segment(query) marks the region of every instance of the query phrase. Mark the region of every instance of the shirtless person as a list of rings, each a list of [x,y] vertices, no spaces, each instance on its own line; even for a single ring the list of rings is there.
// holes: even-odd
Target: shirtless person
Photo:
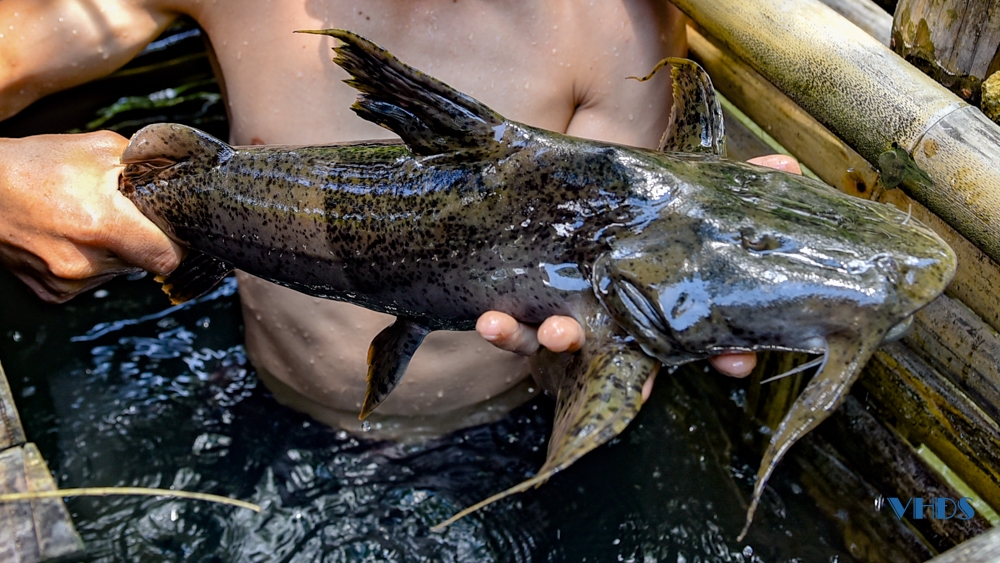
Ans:
[[[241,0],[3,0],[0,11],[0,118],[9,117],[43,95],[110,73],[128,61],[180,14],[190,15],[203,27],[213,46],[226,91],[233,144],[313,144],[392,137],[390,133],[357,117],[348,108],[357,93],[341,81],[347,74],[330,62],[332,38],[291,34],[296,29],[346,28],[376,41],[408,63],[473,96],[508,117],[536,126],[578,136],[643,147],[654,147],[666,125],[670,107],[668,72],[644,84],[624,78],[647,73],[663,57],[684,55],[686,47],[682,14],[665,2],[626,0],[579,1],[383,0],[362,3],[334,0],[265,2]],[[184,251],[153,226],[116,190],[120,155],[128,141],[111,132],[93,134],[42,136],[0,142],[0,260],[46,301],[64,301],[134,266],[165,274],[178,265]],[[368,342],[392,317],[348,305],[311,297],[241,274],[240,291],[245,314],[247,350],[262,377],[280,399],[326,422],[356,429],[365,383]],[[494,419],[527,398],[529,364],[525,357],[542,345],[557,352],[578,350],[584,334],[578,323],[566,317],[552,317],[536,330],[500,313],[486,313],[476,328],[495,348],[473,333],[432,333],[414,357],[405,379],[375,414],[385,417],[429,417],[439,430]],[[752,353],[715,357],[715,366],[729,375],[747,375],[754,364]]]

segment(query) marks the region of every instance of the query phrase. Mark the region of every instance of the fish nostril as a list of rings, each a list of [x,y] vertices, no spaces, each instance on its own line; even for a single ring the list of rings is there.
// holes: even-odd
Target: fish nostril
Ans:
[[[889,279],[894,283],[897,283],[901,278],[901,274],[899,265],[893,257],[886,255],[882,255],[877,257],[874,261],[877,267],[884,272]]]

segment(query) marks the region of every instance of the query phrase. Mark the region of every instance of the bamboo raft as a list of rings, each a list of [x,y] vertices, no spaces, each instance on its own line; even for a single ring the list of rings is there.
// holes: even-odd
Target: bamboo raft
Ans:
[[[1000,561],[1000,531],[995,529],[1000,503],[1000,297],[991,284],[1000,279],[1000,172],[1000,129],[975,106],[994,107],[989,78],[1000,83],[1000,11],[987,12],[983,2],[900,0],[893,17],[870,0],[762,0],[740,3],[710,0],[674,0],[690,17],[690,55],[707,69],[725,100],[731,157],[742,159],[778,151],[794,155],[811,173],[846,193],[897,205],[939,233],[959,254],[958,274],[946,294],[915,316],[914,329],[901,341],[884,346],[873,358],[850,398],[832,418],[793,449],[785,463],[795,464],[817,505],[837,523],[851,554],[864,561],[954,563]],[[49,499],[0,507],[0,560],[43,560],[81,548],[61,500]],[[757,420],[774,428],[806,381],[801,375],[761,387],[762,376],[786,370],[796,358],[777,354],[763,357],[747,394],[747,413],[738,417],[724,410],[712,415],[732,443],[752,441],[762,450],[764,439],[744,431]],[[36,448],[25,440],[0,369],[0,486],[12,490],[51,490],[55,486]],[[971,520],[897,517],[880,502],[888,498],[976,498],[976,515]],[[719,398],[729,392],[718,378],[704,378],[692,392]],[[113,82],[135,75],[134,68],[104,79]],[[186,54],[173,64],[188,65],[200,55]]]
[[[849,194],[894,204],[936,230],[959,255],[958,274],[946,294],[916,315],[914,330],[900,342],[884,346],[871,361],[853,396],[807,446],[815,463],[829,444],[833,454],[848,458],[861,481],[848,495],[866,495],[865,504],[880,498],[963,497],[971,490],[989,507],[1000,507],[1000,295],[992,285],[1000,276],[1000,131],[973,103],[989,104],[981,84],[1000,68],[1000,16],[976,2],[901,0],[894,19],[868,0],[790,0],[762,0],[751,3],[725,3],[708,0],[678,0],[674,3],[691,17],[690,54],[711,73],[717,89],[751,122],[766,124],[766,134],[826,182]],[[1000,559],[1000,537],[981,514],[990,511],[985,506],[969,521],[906,518],[908,534],[885,535],[879,521],[844,523],[844,535],[854,534],[861,558],[874,561],[919,561],[926,560],[984,562]],[[752,414],[774,427],[802,383],[791,381],[764,390],[751,401]],[[945,78],[952,92],[889,49],[888,44],[936,78]]]

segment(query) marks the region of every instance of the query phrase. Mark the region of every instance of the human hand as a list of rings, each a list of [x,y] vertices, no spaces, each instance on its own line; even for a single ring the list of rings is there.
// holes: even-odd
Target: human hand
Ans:
[[[558,315],[547,318],[538,328],[520,323],[510,316],[496,311],[490,311],[482,315],[478,320],[476,329],[483,338],[499,348],[524,355],[535,354],[541,346],[555,352],[575,352],[581,348],[585,340],[585,336],[582,326],[573,318]],[[751,352],[732,352],[712,357],[709,361],[718,372],[733,377],[742,378],[750,374],[756,365],[756,355]],[[750,159],[748,162],[801,175],[801,168],[795,158],[785,155],[776,154]],[[655,377],[655,373],[644,383],[642,395],[644,401],[649,397]]]
[[[160,274],[170,273],[179,263],[184,251],[140,213],[134,205],[118,191],[118,180],[122,167],[120,157],[129,140],[111,131],[74,135],[46,135],[17,139],[0,139],[0,263],[7,267],[42,299],[49,302],[63,302],[120,274],[141,268]]]

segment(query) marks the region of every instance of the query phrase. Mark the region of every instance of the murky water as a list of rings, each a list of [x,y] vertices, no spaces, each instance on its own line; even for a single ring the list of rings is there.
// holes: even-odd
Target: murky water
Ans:
[[[461,508],[527,477],[542,464],[554,406],[544,397],[522,407],[498,423],[470,429],[418,446],[369,441],[321,426],[277,404],[259,383],[243,352],[239,308],[232,281],[199,302],[171,308],[151,280],[119,281],[64,306],[44,306],[4,273],[0,351],[31,440],[38,442],[61,487],[102,486],[171,487],[227,495],[261,504],[263,513],[193,501],[146,497],[74,498],[67,503],[89,550],[83,561],[630,561],[642,562],[851,561],[800,485],[781,471],[747,542],[736,543],[756,464],[727,442],[712,408],[739,409],[740,389],[718,406],[681,385],[682,378],[717,377],[697,367],[661,377],[656,394],[631,427],[608,447],[600,448],[541,488],[509,499],[458,523],[443,534],[430,533],[428,528]]]

